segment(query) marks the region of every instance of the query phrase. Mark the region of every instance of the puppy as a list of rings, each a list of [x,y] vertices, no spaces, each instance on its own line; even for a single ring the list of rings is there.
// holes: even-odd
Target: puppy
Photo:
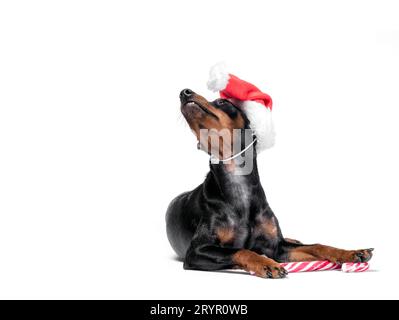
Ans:
[[[181,112],[199,141],[199,147],[214,156],[210,164],[210,170],[204,182],[193,190],[180,195],[173,200],[167,210],[166,217],[167,235],[173,249],[184,262],[184,268],[208,271],[235,268],[239,268],[263,278],[284,278],[288,273],[280,266],[279,262],[326,260],[337,263],[352,262],[366,262],[371,259],[373,249],[345,250],[319,244],[306,245],[296,240],[284,238],[277,219],[268,203],[258,175],[256,151],[256,136],[251,136],[251,139],[241,139],[238,152],[245,160],[239,161],[231,141],[227,141],[223,136],[219,136],[219,147],[212,144],[212,134],[208,135],[207,139],[201,138],[201,130],[233,132],[239,132],[243,138],[245,132],[250,129],[248,120],[244,113],[229,100],[219,99],[211,102],[187,88],[180,93]],[[251,169],[249,173],[239,174],[248,164]]]

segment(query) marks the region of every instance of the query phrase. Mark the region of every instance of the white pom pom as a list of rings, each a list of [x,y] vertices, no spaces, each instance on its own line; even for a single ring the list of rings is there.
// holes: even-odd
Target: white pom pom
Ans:
[[[225,63],[223,62],[219,62],[221,63],[216,64],[210,69],[209,78],[207,83],[208,89],[214,92],[220,91],[225,89],[228,83],[229,79],[229,74],[227,71],[227,67]]]
[[[256,136],[258,141],[256,146],[258,153],[273,146],[275,142],[275,133],[274,124],[272,118],[272,112],[270,109],[259,103],[254,101],[246,101],[238,103],[241,108],[245,113],[247,117],[250,122],[250,127],[254,132]]]

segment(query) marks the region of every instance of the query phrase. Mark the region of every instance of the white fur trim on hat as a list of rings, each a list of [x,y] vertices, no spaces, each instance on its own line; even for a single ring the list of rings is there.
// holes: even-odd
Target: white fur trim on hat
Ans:
[[[272,118],[272,111],[266,107],[262,104],[254,101],[245,101],[237,103],[245,113],[247,117],[250,122],[250,127],[254,132],[257,138],[257,143],[256,148],[258,152],[259,152],[272,147],[275,141],[275,133],[274,124]]]
[[[230,77],[228,72],[227,71],[227,67],[225,63],[223,62],[219,62],[221,63],[216,64],[210,69],[209,78],[208,82],[207,83],[208,89],[214,92],[220,91],[225,89],[228,83]]]

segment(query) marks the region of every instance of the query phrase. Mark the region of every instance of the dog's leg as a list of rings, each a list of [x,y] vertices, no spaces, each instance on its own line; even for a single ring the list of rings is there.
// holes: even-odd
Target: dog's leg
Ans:
[[[288,238],[284,238],[285,241],[291,243],[299,244],[303,244],[303,243],[295,239]]]
[[[311,261],[316,260],[328,260],[335,263],[356,262],[368,262],[371,258],[373,249],[349,250],[340,249],[329,246],[319,244],[307,245],[300,244],[284,241],[280,246],[279,253],[276,258],[279,262]]]
[[[252,251],[244,249],[238,249],[223,247],[215,245],[199,245],[197,246],[191,246],[187,252],[184,264],[184,269],[192,269],[209,271],[232,268],[237,267],[243,269],[260,277],[267,278],[281,278],[285,277],[287,273],[285,269],[281,267],[277,262],[269,258],[260,255]]]

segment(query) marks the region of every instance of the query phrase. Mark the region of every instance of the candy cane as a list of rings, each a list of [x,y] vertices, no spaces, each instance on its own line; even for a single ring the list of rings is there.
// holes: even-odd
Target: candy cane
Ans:
[[[289,273],[296,272],[318,271],[335,270],[341,270],[344,272],[361,272],[365,271],[369,269],[369,263],[345,263],[341,264],[335,263],[328,261],[308,261],[306,262],[295,262],[281,263],[280,265],[286,269]]]
[[[369,269],[369,264],[367,263],[344,263],[342,266],[342,271],[345,272],[363,272]]]

